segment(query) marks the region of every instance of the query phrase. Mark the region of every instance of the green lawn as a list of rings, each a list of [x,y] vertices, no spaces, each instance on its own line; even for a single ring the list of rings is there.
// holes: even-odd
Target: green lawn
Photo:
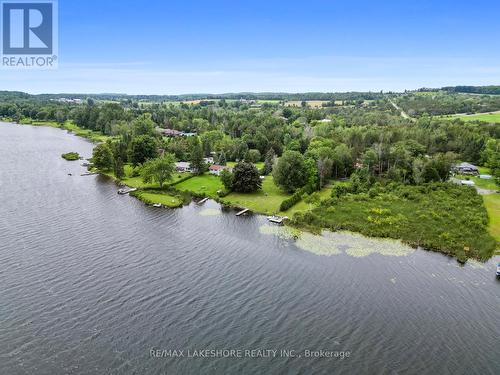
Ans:
[[[289,198],[291,195],[280,190],[274,183],[272,176],[266,176],[264,180],[263,179],[262,189],[257,192],[247,194],[243,193],[237,193],[233,192],[223,198],[222,202],[232,205],[247,208],[255,212],[267,214],[274,214],[279,212],[279,208],[283,200]]]
[[[440,116],[443,118],[450,118],[448,119],[458,118],[462,119],[464,121],[482,121],[492,123],[500,123],[500,113],[478,113],[480,114],[468,115],[460,115]]]
[[[455,175],[455,178],[462,180],[468,179],[474,182],[476,186],[484,189],[493,190],[498,190],[499,188],[493,178],[488,180],[489,179],[481,179],[480,177],[474,176],[459,175]],[[489,174],[489,172],[480,172],[485,174]]]
[[[141,176],[131,177],[133,171],[133,167],[127,163],[124,167],[125,177],[121,179],[121,182],[128,186],[133,188],[148,189],[159,189],[159,183],[144,183]],[[189,173],[185,173],[175,172],[171,180],[165,184],[172,184],[189,175]],[[115,179],[116,179],[115,174],[111,171],[106,172],[100,172]]]
[[[209,197],[216,198],[217,196],[217,191],[224,189],[223,185],[219,177],[209,174],[205,174],[200,176],[195,176],[187,180],[175,185],[175,189],[182,191],[188,192],[192,193],[196,195],[201,195]]]
[[[181,207],[183,203],[183,199],[181,197],[172,195],[165,192],[158,191],[139,191],[132,194],[136,197],[147,204],[152,204],[159,203],[165,206],[170,208],[174,208]]]
[[[52,121],[43,121],[33,120],[26,118],[21,121],[21,124],[25,125],[40,126],[45,126],[63,129],[67,130],[75,134],[75,135],[89,139],[95,142],[104,142],[112,137],[104,135],[99,132],[81,128],[76,125],[71,121],[67,121],[62,125],[56,122]]]
[[[492,236],[500,243],[500,194],[492,194],[490,195],[483,195],[482,197],[488,213],[489,219],[489,231]]]
[[[254,164],[259,171],[264,167],[264,162],[257,162],[259,163],[254,163]],[[228,162],[225,164],[229,167],[234,168],[236,166],[237,162]]]
[[[112,139],[113,137],[105,135],[99,132],[81,128],[76,125],[72,122],[71,121],[67,121],[63,126],[63,128],[73,133],[78,136],[82,137],[87,138],[95,142],[104,142],[108,140],[108,139]]]
[[[318,205],[313,202],[305,202],[308,200],[305,196],[305,199],[303,199],[298,203],[286,211],[283,212],[283,214],[289,217],[292,217],[296,212],[303,211],[311,210],[317,207]],[[332,189],[330,188],[332,187],[325,187],[318,193],[321,200],[330,198]]]

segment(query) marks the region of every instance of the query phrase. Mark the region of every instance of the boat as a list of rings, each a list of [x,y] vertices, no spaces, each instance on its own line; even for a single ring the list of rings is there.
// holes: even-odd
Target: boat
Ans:
[[[280,224],[282,224],[288,217],[273,216],[269,216],[268,215],[267,220],[273,223]]]
[[[160,208],[163,206],[159,203],[155,203],[154,205],[153,203],[153,207]]]
[[[496,276],[499,277],[500,277],[500,262],[497,266],[496,272]]]

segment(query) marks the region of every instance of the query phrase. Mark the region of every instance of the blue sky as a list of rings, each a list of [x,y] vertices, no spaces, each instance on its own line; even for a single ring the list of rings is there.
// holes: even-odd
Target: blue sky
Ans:
[[[329,1],[201,1],[59,0],[59,69],[52,71],[0,71],[0,89],[43,93],[79,92],[90,93],[115,92],[134,94],[216,93],[251,91],[272,91],[303,92],[312,91],[399,90],[460,84],[473,85],[500,84],[500,3],[494,0],[454,1],[443,0]]]

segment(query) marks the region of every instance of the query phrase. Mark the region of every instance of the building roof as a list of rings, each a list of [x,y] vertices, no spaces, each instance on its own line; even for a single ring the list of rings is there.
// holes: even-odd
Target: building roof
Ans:
[[[473,169],[477,170],[478,168],[476,166],[466,162],[464,162],[457,165],[456,164],[456,168],[465,169]]]
[[[209,167],[209,170],[218,171],[218,170],[231,169],[227,166],[217,165],[215,164]]]
[[[177,162],[175,163],[177,168],[190,168],[190,163],[188,162]]]

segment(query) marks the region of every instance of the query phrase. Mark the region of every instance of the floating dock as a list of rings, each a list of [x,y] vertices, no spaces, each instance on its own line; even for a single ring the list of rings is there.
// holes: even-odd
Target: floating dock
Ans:
[[[121,195],[123,195],[128,194],[137,190],[137,188],[121,188],[123,189],[119,189],[117,193]]]
[[[247,209],[244,209],[240,211],[237,213],[236,212],[236,216],[240,216],[245,214],[250,211],[248,210],[250,209],[245,208]]]
[[[283,224],[284,221],[288,219],[288,217],[273,216],[269,216],[268,215],[267,220],[273,223],[279,224]]]

